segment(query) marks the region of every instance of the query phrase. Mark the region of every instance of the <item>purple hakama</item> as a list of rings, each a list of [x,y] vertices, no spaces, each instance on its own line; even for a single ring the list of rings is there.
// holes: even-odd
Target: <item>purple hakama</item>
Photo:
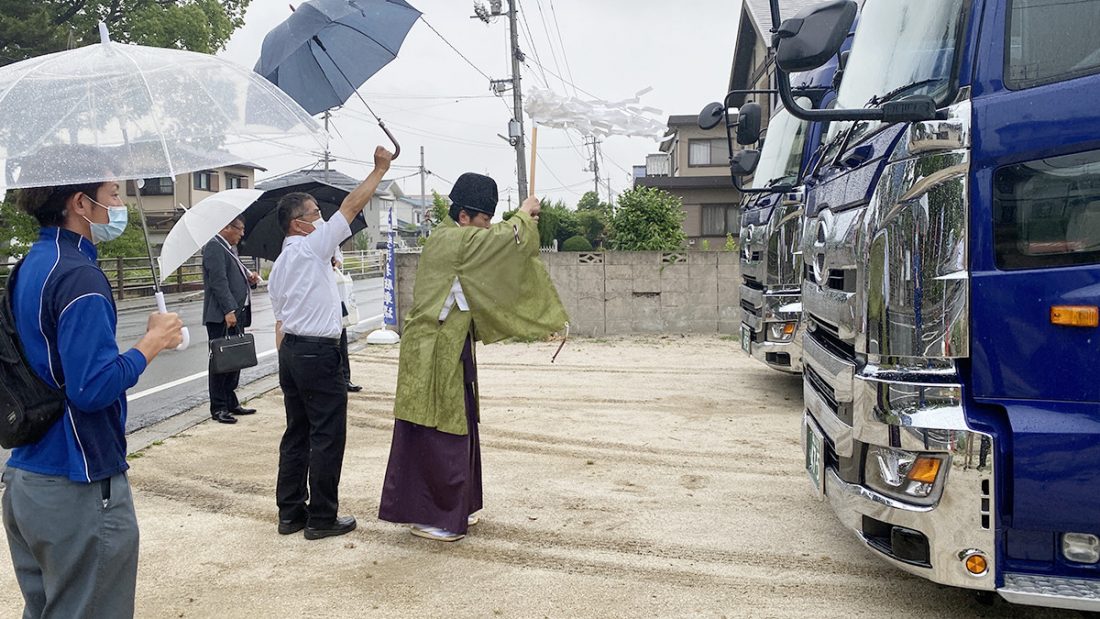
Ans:
[[[388,466],[383,485],[379,518],[389,522],[427,525],[462,534],[468,531],[467,517],[482,508],[482,486],[478,423],[476,360],[472,338],[468,335],[460,359],[463,366],[467,435],[457,435],[447,433],[399,419],[395,423]]]

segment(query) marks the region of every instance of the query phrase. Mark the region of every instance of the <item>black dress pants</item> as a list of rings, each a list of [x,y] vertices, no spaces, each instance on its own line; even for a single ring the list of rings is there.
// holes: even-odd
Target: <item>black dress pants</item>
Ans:
[[[338,507],[338,491],[346,439],[347,403],[347,383],[343,375],[339,342],[335,338],[329,342],[304,341],[287,334],[279,350],[279,382],[284,395],[287,426],[281,441],[276,496],[280,520],[306,521],[311,526],[327,526],[336,520]]]
[[[239,407],[240,403],[235,392],[239,384],[240,371],[226,373],[214,374],[212,366],[208,366],[208,381],[211,412],[222,411],[231,411]],[[227,333],[225,323],[205,323],[208,335],[208,340],[224,337]]]

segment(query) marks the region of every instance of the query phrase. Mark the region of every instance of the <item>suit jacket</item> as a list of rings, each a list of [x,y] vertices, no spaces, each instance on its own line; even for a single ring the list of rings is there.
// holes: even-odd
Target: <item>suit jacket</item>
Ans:
[[[249,283],[229,245],[220,235],[215,235],[204,247],[202,253],[204,299],[203,318],[205,323],[224,323],[226,314],[232,311],[238,311],[238,327],[250,327],[251,317],[249,302]]]

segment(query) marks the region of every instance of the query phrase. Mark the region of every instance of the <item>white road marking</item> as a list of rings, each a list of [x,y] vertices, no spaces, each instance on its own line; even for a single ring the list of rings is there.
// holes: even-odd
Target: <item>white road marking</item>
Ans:
[[[127,402],[133,402],[146,396],[154,394],[207,376],[209,371],[203,371],[187,376],[127,396]],[[360,321],[355,325],[358,326],[383,318],[383,314],[379,314]],[[272,349],[257,354],[257,359],[264,358],[275,354],[278,350]]]

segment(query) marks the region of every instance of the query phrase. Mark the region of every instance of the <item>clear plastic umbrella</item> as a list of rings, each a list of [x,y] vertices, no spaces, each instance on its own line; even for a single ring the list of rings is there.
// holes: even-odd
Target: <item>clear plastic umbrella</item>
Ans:
[[[103,30],[103,43],[35,58],[0,68],[0,189],[71,184],[114,179],[140,179],[162,177],[250,161],[270,169],[297,168],[313,152],[326,147],[328,138],[318,123],[285,93],[251,70],[215,56],[185,51],[111,43]]]
[[[178,222],[174,225],[163,243],[158,261],[160,268],[159,278],[161,283],[227,225],[242,214],[248,207],[263,195],[265,191],[254,189],[232,189],[217,193],[204,199],[185,212]]]
[[[36,186],[53,186],[113,180],[156,178],[247,162],[273,169],[295,168],[315,150],[326,150],[328,137],[314,119],[283,92],[253,71],[218,57],[193,52],[111,43],[104,24],[100,23],[101,43],[38,57],[0,68],[0,190]],[[161,311],[166,311],[158,283],[155,294]],[[156,273],[150,248],[150,268]]]

